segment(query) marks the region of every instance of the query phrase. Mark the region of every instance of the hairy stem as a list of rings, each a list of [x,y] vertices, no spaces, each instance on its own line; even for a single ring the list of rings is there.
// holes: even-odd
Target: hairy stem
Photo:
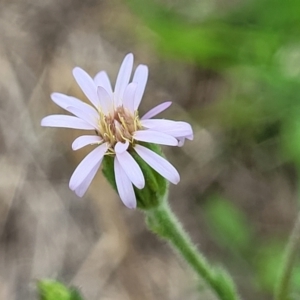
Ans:
[[[186,261],[196,272],[199,276],[215,293],[218,298],[224,300],[235,300],[239,299],[232,281],[229,275],[221,269],[217,269],[210,267],[204,256],[200,253],[192,242],[190,238],[184,230],[174,214],[170,209],[166,202],[157,208],[150,210],[146,212],[148,228],[162,238],[168,241],[173,247]]]

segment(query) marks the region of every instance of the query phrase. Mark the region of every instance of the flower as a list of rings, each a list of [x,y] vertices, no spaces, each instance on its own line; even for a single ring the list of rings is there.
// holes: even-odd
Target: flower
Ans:
[[[114,172],[116,186],[121,199],[128,208],[136,208],[136,198],[133,185],[138,189],[143,189],[145,185],[145,180],[143,172],[131,153],[135,151],[147,164],[162,176],[174,184],[179,183],[180,177],[176,169],[164,158],[146,147],[144,143],[151,143],[174,146],[182,146],[186,138],[193,140],[193,132],[191,127],[188,123],[161,119],[151,119],[169,107],[172,102],[165,102],[153,108],[140,118],[138,110],[146,85],[148,77],[148,69],[146,65],[139,65],[136,69],[132,80],[129,84],[133,66],[133,54],[130,53],[124,58],[117,77],[114,92],[106,71],[101,71],[92,79],[85,71],[78,67],[73,68],[74,78],[92,105],[85,103],[74,97],[58,93],[51,94],[51,98],[56,104],[74,115],[51,115],[42,119],[41,126],[69,128],[85,130],[92,130],[97,134],[91,135],[83,135],[75,139],[72,145],[74,151],[88,145],[98,146],[88,154],[77,167],[71,177],[69,186],[80,198],[84,195],[97,172],[105,155],[114,156]]]

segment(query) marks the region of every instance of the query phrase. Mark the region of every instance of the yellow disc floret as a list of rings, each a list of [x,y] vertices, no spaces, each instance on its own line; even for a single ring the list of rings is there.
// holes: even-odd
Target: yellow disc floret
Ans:
[[[139,117],[137,111],[135,111],[134,115],[128,110],[122,106],[118,106],[114,111],[113,115],[109,114],[105,115],[102,111],[99,111],[100,117],[99,121],[99,125],[97,133],[102,139],[110,145],[108,154],[114,154],[114,147],[117,142],[125,143],[127,140],[130,144],[134,144],[134,140],[133,136],[134,132],[142,128]]]

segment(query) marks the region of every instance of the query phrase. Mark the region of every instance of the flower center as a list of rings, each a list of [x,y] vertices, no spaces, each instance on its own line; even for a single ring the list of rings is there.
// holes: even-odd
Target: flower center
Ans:
[[[113,152],[114,145],[118,142],[125,143],[127,140],[130,144],[134,144],[134,140],[133,136],[134,132],[142,128],[137,111],[136,110],[133,116],[127,109],[122,106],[118,106],[115,110],[113,114],[104,115],[102,111],[99,112],[100,116],[98,129],[97,134],[106,142],[110,144],[110,148]]]

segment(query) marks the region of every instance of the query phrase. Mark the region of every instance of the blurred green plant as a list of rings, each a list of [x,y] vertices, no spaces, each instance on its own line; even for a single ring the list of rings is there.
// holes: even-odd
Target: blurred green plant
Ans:
[[[206,219],[212,231],[212,234],[215,236],[219,243],[226,247],[242,252],[246,251],[250,247],[253,242],[253,230],[250,224],[247,220],[244,214],[233,204],[217,195],[213,195],[215,196],[210,197],[205,206],[205,213]]]
[[[205,15],[198,13],[202,16],[197,21],[194,17],[192,23],[187,17],[183,17],[177,12],[163,5],[158,1],[146,0],[142,1],[136,0],[127,0],[130,6],[149,28],[157,35],[156,44],[160,51],[177,58],[198,63],[202,66],[218,69],[239,64],[254,65],[259,68],[270,67],[274,61],[273,56],[282,45],[298,38],[300,23],[300,11],[298,1],[294,0],[283,2],[269,0],[255,1],[248,1],[236,6],[230,10],[218,10],[217,4],[212,12]]]
[[[227,249],[232,256],[237,257],[237,255],[249,263],[248,267],[252,265],[252,273],[254,270],[254,284],[259,287],[262,292],[273,293],[280,272],[282,259],[282,254],[285,247],[285,240],[276,238],[271,238],[266,241],[260,241],[254,238],[255,237],[253,228],[242,211],[237,208],[234,204],[218,195],[214,195],[208,199],[204,207],[205,211],[206,220],[211,230],[212,235],[218,244]],[[291,284],[294,291],[300,293],[300,265],[298,262],[294,267],[292,280]]]
[[[267,292],[271,293],[274,289],[279,275],[280,267],[280,263],[282,260],[282,254],[285,247],[285,244],[283,240],[277,240],[273,239],[262,245],[258,248],[255,257],[255,264],[257,272],[256,281],[257,285],[262,289]],[[292,281],[292,285],[295,291],[300,292],[300,288],[299,284],[300,280],[300,266],[298,263],[294,268]]]
[[[244,112],[237,110],[232,119],[236,118],[253,124],[253,114],[247,112],[261,113],[254,119],[261,118],[257,126],[264,122],[270,122],[270,118],[276,119],[284,117],[295,105],[299,106],[300,85],[299,76],[293,76],[300,73],[300,7],[298,1],[294,0],[283,2],[270,0],[254,1],[248,1],[224,12],[218,11],[217,6],[214,11],[197,21],[192,22],[186,17],[181,16],[177,11],[168,8],[157,1],[147,0],[142,1],[136,0],[127,0],[131,8],[142,19],[143,23],[156,34],[152,36],[159,53],[184,61],[196,64],[200,67],[217,70],[230,82],[232,88],[229,94],[222,97],[226,104],[231,103],[234,98],[234,106],[240,107],[246,105]],[[298,57],[299,67],[292,61],[290,57]],[[232,104],[227,109],[232,114]],[[222,105],[222,110],[226,115],[226,108]]]
[[[79,292],[76,288],[72,287],[68,288],[63,284],[57,281],[49,279],[45,279],[38,282],[37,285],[39,300],[83,300]]]
[[[284,245],[283,241],[272,240],[265,244],[266,245],[261,245],[257,251],[255,257],[256,275],[257,273],[256,280],[256,284],[262,289],[267,292],[271,293],[274,289],[279,273],[279,264],[282,259],[282,253],[284,249]]]

